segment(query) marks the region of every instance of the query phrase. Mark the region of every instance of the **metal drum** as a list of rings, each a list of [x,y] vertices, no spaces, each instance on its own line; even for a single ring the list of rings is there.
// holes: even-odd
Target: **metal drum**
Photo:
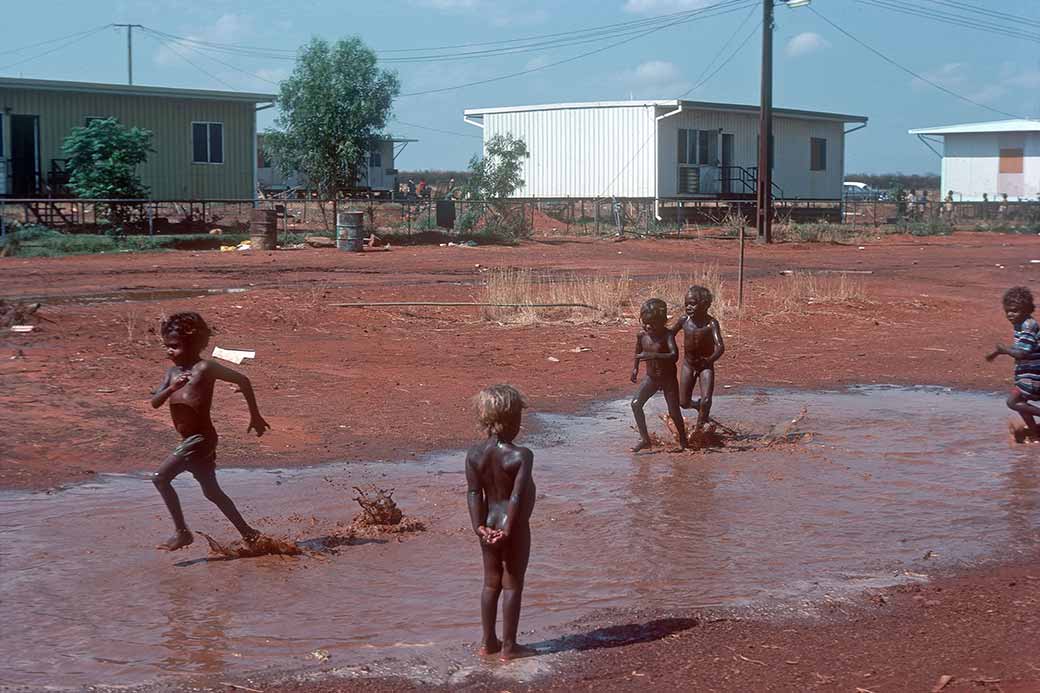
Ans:
[[[275,250],[277,243],[277,214],[275,210],[254,208],[251,212],[250,231],[251,248],[255,250]]]
[[[363,236],[364,212],[352,210],[338,213],[336,228],[336,243],[338,249],[351,252],[363,252]]]

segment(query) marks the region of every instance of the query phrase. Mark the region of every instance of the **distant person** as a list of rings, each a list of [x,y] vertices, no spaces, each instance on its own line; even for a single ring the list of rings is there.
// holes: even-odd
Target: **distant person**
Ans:
[[[688,288],[685,298],[685,313],[671,329],[672,335],[683,331],[683,355],[679,381],[679,402],[681,408],[694,408],[698,410],[697,429],[709,422],[715,383],[715,364],[726,350],[718,321],[708,311],[713,300],[712,292],[704,286],[695,285]],[[692,400],[693,389],[696,384],[699,388],[700,398]]]
[[[416,185],[413,179],[409,178],[407,182],[407,194],[412,197],[416,197]]]
[[[1028,288],[1019,286],[1008,289],[1002,299],[1004,312],[1014,331],[1014,343],[1009,347],[998,344],[993,352],[984,357],[990,362],[1002,354],[1015,359],[1014,386],[1006,402],[1008,407],[1020,415],[1025,425],[1024,431],[1013,427],[1012,432],[1017,442],[1040,442],[1040,434],[1035,417],[1040,415],[1040,408],[1030,403],[1040,398],[1040,327],[1032,314],[1035,309],[1033,295]]]
[[[250,411],[250,421],[247,431],[255,431],[259,437],[270,427],[260,414],[250,382],[247,377],[216,362],[202,358],[201,353],[209,341],[210,329],[201,316],[194,312],[180,312],[172,315],[161,324],[160,332],[168,357],[173,363],[151,400],[152,407],[157,409],[169,400],[174,427],[183,438],[155,474],[152,480],[163,498],[175,526],[176,534],[157,548],[173,551],[193,543],[193,535],[186,525],[178,496],[172,485],[173,478],[189,470],[199,483],[206,498],[215,504],[232,523],[248,544],[254,542],[262,535],[245,522],[233,502],[218,485],[216,478],[216,452],[218,437],[210,416],[215,383],[219,380],[236,384],[244,396]]]
[[[631,382],[637,383],[640,362],[646,362],[646,374],[631,402],[631,406],[641,441],[631,449],[633,453],[652,447],[643,410],[645,404],[656,392],[663,391],[671,418],[679,437],[679,448],[671,451],[677,452],[686,448],[687,442],[684,420],[680,409],[676,367],[678,353],[673,333],[667,327],[667,305],[662,299],[650,298],[641,305],[640,318],[643,329],[636,337],[634,363],[631,375]]]
[[[421,198],[428,195],[428,185],[424,178],[419,181],[416,191],[418,196]]]
[[[1001,201],[998,207],[998,217],[1002,220],[1006,220],[1008,215],[1009,207],[1008,201],[1008,197],[1007,193],[1001,193]]]
[[[954,216],[954,211],[955,207],[954,202],[954,191],[949,190],[944,201],[944,212],[948,220],[952,221]]]
[[[472,528],[480,543],[483,563],[484,583],[481,598],[482,636],[479,655],[498,654],[503,661],[536,654],[534,650],[516,643],[525,575],[529,561],[531,541],[529,520],[535,503],[536,490],[533,478],[533,452],[513,443],[521,428],[522,411],[527,405],[522,395],[510,385],[495,385],[482,390],[475,398],[479,422],[488,435],[486,440],[469,449],[465,469],[468,490],[467,501]],[[503,637],[500,642],[495,631],[499,597],[503,593]]]

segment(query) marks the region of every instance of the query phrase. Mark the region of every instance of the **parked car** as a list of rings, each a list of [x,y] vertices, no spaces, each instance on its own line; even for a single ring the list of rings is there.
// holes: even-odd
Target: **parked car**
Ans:
[[[852,181],[845,181],[843,184],[843,198],[847,200],[856,201],[886,201],[889,197],[887,192],[874,189],[865,183]]]

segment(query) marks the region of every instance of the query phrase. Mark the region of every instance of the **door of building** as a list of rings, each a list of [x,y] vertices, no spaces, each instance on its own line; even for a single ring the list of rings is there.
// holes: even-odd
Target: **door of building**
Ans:
[[[35,115],[10,115],[11,165],[11,183],[10,194],[16,198],[35,196],[39,191],[40,170],[39,147],[39,117]]]
[[[731,183],[732,177],[732,173],[730,169],[733,165],[734,153],[734,134],[730,133],[723,133],[721,143],[722,189],[722,193],[727,194],[732,193],[732,187]]]

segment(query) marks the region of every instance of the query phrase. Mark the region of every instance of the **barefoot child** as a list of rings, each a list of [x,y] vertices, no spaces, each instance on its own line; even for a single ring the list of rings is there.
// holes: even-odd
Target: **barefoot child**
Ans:
[[[480,425],[487,431],[487,440],[469,449],[466,461],[469,512],[473,529],[480,542],[483,559],[484,583],[481,599],[482,642],[479,652],[483,655],[498,653],[503,661],[534,654],[533,650],[516,643],[523,585],[530,552],[530,533],[529,520],[535,501],[535,487],[532,476],[533,453],[527,448],[514,445],[513,441],[520,430],[522,411],[526,404],[521,394],[510,385],[496,385],[482,390],[475,398]],[[500,643],[495,633],[499,595],[503,590],[503,638]]]
[[[1040,327],[1032,315],[1035,307],[1033,297],[1029,289],[1025,287],[1014,287],[1004,292],[1003,306],[1006,317],[1013,326],[1014,342],[1010,348],[997,344],[994,351],[986,356],[986,361],[993,361],[998,355],[1009,355],[1015,360],[1014,387],[1007,401],[1007,407],[1019,413],[1026,427],[1025,434],[1035,442],[1040,442],[1040,434],[1035,417],[1040,415],[1040,409],[1029,402],[1040,399]]]
[[[210,329],[200,315],[194,312],[183,312],[172,315],[162,323],[161,334],[168,356],[173,363],[151,400],[152,408],[159,408],[169,399],[172,421],[182,440],[152,478],[172,517],[177,533],[158,548],[169,550],[177,550],[192,543],[193,537],[185,523],[178,497],[171,483],[181,472],[190,471],[202,487],[205,497],[216,505],[232,523],[246,541],[253,541],[261,534],[246,523],[232,501],[219,486],[216,479],[216,449],[218,437],[210,418],[210,413],[215,382],[220,379],[237,385],[246,399],[251,417],[248,430],[255,430],[258,437],[270,426],[260,415],[249,378],[215,362],[201,358],[201,352],[208,344]]]
[[[677,349],[673,333],[667,329],[667,306],[663,300],[652,298],[644,302],[640,311],[640,319],[644,329],[637,336],[635,346],[635,358],[630,381],[637,382],[640,361],[646,361],[646,375],[631,402],[632,409],[641,440],[631,451],[636,452],[652,446],[647,429],[643,405],[658,391],[664,392],[670,416],[679,434],[679,449],[686,449],[686,436],[684,423],[679,404],[679,393],[676,376]]]
[[[674,334],[683,330],[683,360],[679,379],[680,407],[685,408],[696,408],[698,412],[697,427],[701,427],[709,420],[715,382],[715,362],[723,355],[725,348],[718,321],[708,313],[713,297],[709,289],[700,285],[689,286],[685,299],[685,313],[670,330]],[[693,386],[699,383],[700,399],[692,400]]]

